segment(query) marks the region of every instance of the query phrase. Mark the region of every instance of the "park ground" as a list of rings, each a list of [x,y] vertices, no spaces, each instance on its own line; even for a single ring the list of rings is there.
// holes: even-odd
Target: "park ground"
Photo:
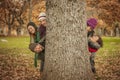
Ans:
[[[38,80],[40,79],[39,68],[40,64],[36,69],[33,64],[34,55],[28,48],[29,41],[29,37],[0,37],[0,80]],[[95,64],[97,72],[95,75],[95,80],[120,80],[120,38],[114,37],[103,37],[104,45],[104,47],[99,50],[96,55],[96,60],[95,58],[96,66]]]

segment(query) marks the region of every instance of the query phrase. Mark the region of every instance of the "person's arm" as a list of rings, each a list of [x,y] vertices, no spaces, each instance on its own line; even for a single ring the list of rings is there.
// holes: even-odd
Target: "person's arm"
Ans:
[[[88,46],[92,48],[99,49],[100,47],[100,45],[96,42],[94,42],[90,39],[88,39]]]

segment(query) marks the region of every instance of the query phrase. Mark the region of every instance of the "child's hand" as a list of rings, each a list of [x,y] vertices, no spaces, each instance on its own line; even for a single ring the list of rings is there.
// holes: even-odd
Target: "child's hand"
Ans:
[[[39,45],[36,46],[34,50],[36,53],[39,53],[43,51],[44,47],[43,46],[39,44]]]
[[[41,51],[45,48],[41,45],[40,44]]]
[[[92,38],[93,42],[97,42],[99,38],[99,37],[94,35]]]
[[[42,52],[44,48],[41,44],[40,47],[40,48],[38,53]]]
[[[93,42],[96,42],[96,40],[92,37],[89,39]]]
[[[90,37],[90,40],[93,41],[93,39],[94,38]]]

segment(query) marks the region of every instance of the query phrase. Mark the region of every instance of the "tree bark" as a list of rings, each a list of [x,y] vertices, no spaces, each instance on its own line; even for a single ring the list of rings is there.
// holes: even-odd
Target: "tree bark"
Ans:
[[[12,35],[11,34],[11,25],[9,23],[8,28],[8,36]]]
[[[29,22],[33,20],[31,19],[32,17],[32,0],[29,0]]]
[[[116,35],[114,36],[119,37],[119,32],[120,34],[118,26],[116,29],[115,27],[115,33]]]
[[[46,11],[47,15],[48,22],[46,40],[46,47],[44,72],[43,80],[93,80],[92,78],[92,74],[90,66],[88,50],[87,49],[87,41],[86,22],[86,15],[85,10],[86,4],[85,0],[47,0],[47,13]]]

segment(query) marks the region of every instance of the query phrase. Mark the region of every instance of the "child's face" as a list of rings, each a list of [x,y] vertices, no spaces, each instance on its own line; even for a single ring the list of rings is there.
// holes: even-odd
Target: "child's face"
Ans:
[[[35,30],[33,26],[29,25],[28,28],[28,30],[30,34],[34,34],[35,32]]]
[[[87,27],[87,31],[91,31],[91,29],[88,25]]]
[[[41,24],[45,26],[46,26],[46,19],[45,19],[41,21]]]
[[[41,45],[40,44],[36,45],[36,46],[34,50],[37,54],[38,53],[42,51],[43,49]]]

